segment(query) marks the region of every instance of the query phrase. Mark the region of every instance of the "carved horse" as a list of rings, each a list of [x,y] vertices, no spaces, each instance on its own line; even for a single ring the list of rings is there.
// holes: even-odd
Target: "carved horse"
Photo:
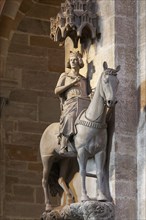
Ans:
[[[86,184],[86,168],[87,162],[89,158],[94,158],[96,166],[97,186],[97,200],[102,201],[112,200],[109,190],[109,186],[107,181],[108,177],[107,166],[107,161],[109,161],[109,155],[107,147],[107,143],[108,139],[107,134],[107,125],[106,121],[108,109],[113,107],[117,102],[115,97],[119,81],[118,81],[117,77],[117,73],[120,69],[119,65],[115,70],[107,67],[109,66],[104,61],[103,68],[104,66],[104,71],[101,75],[96,87],[95,93],[86,111],[82,112],[77,119],[76,123],[76,129],[77,133],[74,138],[75,147],[77,151],[77,156],[81,177],[81,188],[82,186],[81,199],[83,201],[89,199],[87,195]]]
[[[49,125],[44,132],[41,138],[40,145],[40,151],[43,167],[43,171],[42,186],[44,191],[45,205],[45,210],[50,212],[53,208],[49,198],[49,189],[52,196],[56,196],[58,194],[57,193],[61,194],[61,187],[63,191],[64,191],[66,199],[66,204],[70,204],[74,202],[74,198],[70,188],[69,189],[69,184],[77,171],[78,173],[78,163],[76,157],[72,158],[66,157],[59,155],[60,145],[58,145],[58,140],[57,136],[59,135],[59,123],[54,123],[50,125]]]
[[[40,144],[40,152],[42,160],[43,166],[43,173],[42,184],[44,192],[45,199],[46,211],[51,211],[52,207],[49,198],[48,185],[51,181],[51,171],[57,168],[57,179],[59,184],[62,188],[66,195],[67,201],[66,203],[70,204],[73,200],[72,195],[69,188],[69,183],[70,181],[78,170],[78,165],[79,163],[79,168],[81,176],[81,180],[82,192],[81,200],[84,201],[90,199],[87,195],[86,184],[85,177],[86,179],[86,168],[87,162],[89,158],[94,158],[96,165],[97,187],[98,190],[97,195],[97,199],[103,201],[107,200],[111,200],[111,198],[107,181],[108,177],[106,176],[105,167],[107,148],[107,127],[106,122],[107,110],[112,107],[116,104],[116,100],[115,96],[118,84],[118,80],[116,76],[120,68],[120,65],[115,69],[109,69],[105,61],[103,65],[104,70],[99,79],[96,88],[95,93],[87,110],[81,113],[78,117],[75,124],[76,128],[76,134],[74,137],[74,142],[77,154],[78,164],[75,158],[69,158],[63,157],[58,153],[59,147],[57,137],[59,133],[59,123],[54,123],[47,127],[42,136]],[[55,188],[55,184],[53,187]]]

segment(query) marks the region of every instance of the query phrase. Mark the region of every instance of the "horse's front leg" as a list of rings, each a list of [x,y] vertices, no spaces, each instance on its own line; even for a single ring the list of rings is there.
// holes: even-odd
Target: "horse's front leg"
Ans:
[[[49,200],[48,184],[49,173],[52,166],[52,158],[48,157],[42,157],[43,168],[43,172],[42,185],[44,191],[45,205],[45,210],[46,212],[50,212],[52,210],[52,206]]]
[[[87,154],[84,149],[83,150],[82,148],[78,150],[78,155],[77,160],[78,158],[79,167],[81,178],[81,201],[85,201],[89,200],[89,198],[87,194],[86,185],[86,167],[88,158]]]
[[[97,180],[97,200],[100,201],[107,201],[106,193],[104,189],[104,174],[103,170],[105,162],[105,152],[103,151],[99,152],[95,155],[96,170]]]

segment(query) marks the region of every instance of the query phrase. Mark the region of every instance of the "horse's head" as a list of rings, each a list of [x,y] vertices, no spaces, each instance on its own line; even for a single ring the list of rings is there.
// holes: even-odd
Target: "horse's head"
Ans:
[[[102,75],[101,82],[101,95],[103,98],[105,103],[109,108],[114,106],[117,102],[116,97],[116,93],[119,81],[117,78],[117,73],[120,69],[120,65],[119,67],[118,65],[116,69],[113,69],[109,68],[106,62],[104,62],[103,65],[104,71]]]

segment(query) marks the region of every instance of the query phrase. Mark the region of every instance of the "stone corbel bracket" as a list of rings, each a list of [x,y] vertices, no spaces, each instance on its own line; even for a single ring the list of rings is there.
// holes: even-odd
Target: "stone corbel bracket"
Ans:
[[[96,13],[96,0],[66,0],[65,3],[62,3],[60,12],[57,14],[56,18],[50,18],[50,38],[55,41],[57,41],[61,43],[63,43],[67,37],[70,37],[72,40],[75,48],[77,48],[79,38],[83,44],[85,40],[90,39],[91,39],[92,43],[96,39],[100,38],[100,34],[98,30],[98,17]]]
[[[115,212],[114,208],[115,208],[113,203],[109,202],[90,201],[85,201],[87,202],[78,203],[74,203],[70,205],[66,205],[64,208],[56,209],[50,212],[44,212],[42,216],[41,215],[41,220],[83,220],[96,220],[94,219],[101,220],[114,220],[114,212]]]

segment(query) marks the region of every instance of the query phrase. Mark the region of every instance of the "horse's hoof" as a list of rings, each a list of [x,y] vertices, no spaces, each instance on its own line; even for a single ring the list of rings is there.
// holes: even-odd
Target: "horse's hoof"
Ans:
[[[67,205],[69,205],[73,203],[74,203],[74,199],[72,198],[68,198],[66,202]]]
[[[106,202],[107,200],[106,196],[105,196],[102,194],[97,196],[97,200],[101,202]]]
[[[51,212],[53,209],[51,205],[50,204],[46,204],[45,211],[47,212]]]
[[[81,202],[85,202],[90,200],[89,196],[85,195],[87,196],[82,196],[81,198]]]

